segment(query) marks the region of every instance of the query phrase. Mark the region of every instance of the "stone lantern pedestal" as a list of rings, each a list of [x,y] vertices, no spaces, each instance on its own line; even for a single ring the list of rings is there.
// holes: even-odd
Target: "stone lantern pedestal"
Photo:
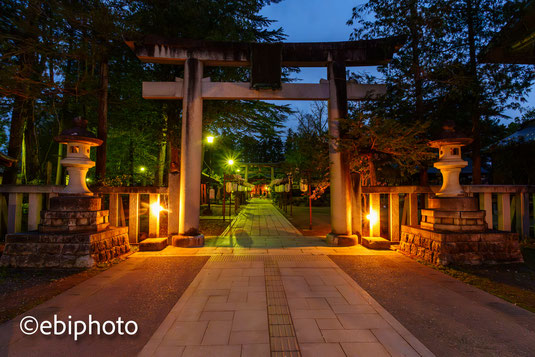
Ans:
[[[66,130],[54,140],[67,145],[67,156],[61,160],[61,164],[66,167],[69,174],[68,184],[58,196],[50,198],[49,209],[41,211],[41,221],[38,231],[25,233],[7,234],[6,239],[6,245],[4,253],[0,259],[0,266],[22,267],[79,268],[88,268],[100,263],[107,262],[130,251],[130,246],[128,238],[128,227],[110,227],[108,219],[109,210],[102,210],[100,197],[95,197],[86,184],[87,170],[96,164],[90,160],[90,147],[102,145],[102,141],[86,130],[87,122],[81,118],[75,118],[75,128]]]
[[[439,161],[433,165],[442,172],[443,180],[443,185],[434,197],[429,198],[427,208],[421,210],[421,221],[419,226],[410,226],[402,225],[401,231],[400,252],[437,265],[460,264],[474,264],[508,262],[522,262],[518,235],[514,233],[489,230],[485,221],[485,211],[480,210],[477,198],[468,196],[459,183],[459,175],[463,167],[467,166],[467,162],[461,159],[461,147],[471,143],[472,139],[464,137],[454,131],[453,125],[446,124],[441,139],[429,142],[430,146],[439,149]]]

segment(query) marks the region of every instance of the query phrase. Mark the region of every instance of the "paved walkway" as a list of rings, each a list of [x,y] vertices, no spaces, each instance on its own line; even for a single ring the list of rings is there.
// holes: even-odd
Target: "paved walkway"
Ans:
[[[223,236],[207,240],[206,247],[195,249],[169,247],[161,252],[138,252],[123,262],[0,326],[0,355],[90,356],[101,355],[185,356],[432,356],[431,352],[405,328],[409,328],[439,356],[531,355],[535,344],[534,315],[488,294],[390,251],[370,251],[359,246],[342,248],[327,247],[320,238],[302,236],[268,201],[254,200],[239,215]],[[86,319],[90,313],[101,321],[121,317],[139,322],[139,333],[135,336],[84,336],[77,342],[66,336],[23,336],[18,327],[20,319],[29,315],[48,319],[55,313],[62,317],[72,315],[73,319]],[[372,294],[403,323],[404,327],[367,293]]]
[[[212,254],[210,259],[142,350],[142,356],[288,356],[432,356],[431,352],[324,254],[336,253],[333,248],[323,248],[320,239],[302,236],[268,201],[253,200],[223,235],[192,254]],[[179,254],[181,250],[167,248],[163,254]]]

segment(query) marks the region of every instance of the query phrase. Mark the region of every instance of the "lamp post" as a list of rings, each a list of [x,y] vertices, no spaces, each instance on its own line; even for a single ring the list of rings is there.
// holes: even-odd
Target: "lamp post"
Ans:
[[[226,177],[227,175],[224,171],[223,176],[223,200],[222,204],[223,222],[225,219],[226,209],[225,205],[226,197]],[[233,164],[234,166],[234,160],[232,159],[228,159],[226,163],[227,165],[227,167],[232,167]],[[230,207],[231,201],[231,195],[229,205]],[[229,213],[229,217],[230,219],[230,215]],[[228,170],[223,170],[226,171]]]
[[[212,157],[211,148],[210,148],[206,151],[208,151],[209,161],[209,177],[210,179],[208,185],[208,210],[211,211],[211,200],[210,196],[211,186],[211,180],[213,175],[212,162]],[[214,142],[214,136],[210,135],[206,137],[206,140],[209,148]]]
[[[230,185],[229,200],[229,219],[231,219],[231,218],[232,210],[231,212],[232,206],[232,180]],[[233,159],[229,159],[227,162],[227,163],[230,168],[230,169],[231,175],[233,170],[234,161]]]

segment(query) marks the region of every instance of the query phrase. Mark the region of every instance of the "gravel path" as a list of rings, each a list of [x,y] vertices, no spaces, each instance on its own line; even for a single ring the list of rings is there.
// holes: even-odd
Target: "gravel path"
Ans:
[[[432,269],[401,255],[379,256],[333,256],[329,257],[336,263],[426,346],[438,356],[535,356],[535,314],[518,307],[478,289]]]
[[[134,320],[140,329],[135,336],[96,336],[82,335],[76,343],[71,336],[44,336],[38,333],[28,336],[21,334],[18,323],[19,317],[0,325],[0,356],[12,355],[16,356],[29,355],[54,356],[132,356],[139,352],[155,331],[206,262],[209,257],[138,257],[132,256],[127,260],[34,308],[22,315],[35,317],[40,321],[53,319],[55,313],[61,321],[68,321],[72,315],[72,321],[79,320],[88,321],[89,314],[97,321],[116,320],[119,316],[124,321]]]

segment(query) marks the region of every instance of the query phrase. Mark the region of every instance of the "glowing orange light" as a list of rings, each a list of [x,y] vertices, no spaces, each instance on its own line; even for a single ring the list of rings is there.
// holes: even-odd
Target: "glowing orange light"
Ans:
[[[159,216],[160,212],[165,210],[164,208],[160,206],[159,202],[154,202],[154,203],[150,205],[150,210],[152,215],[155,216]]]
[[[370,213],[365,217],[369,220],[370,224],[370,228],[374,226],[377,222],[378,220],[378,216],[377,212],[371,209],[370,208]]]

